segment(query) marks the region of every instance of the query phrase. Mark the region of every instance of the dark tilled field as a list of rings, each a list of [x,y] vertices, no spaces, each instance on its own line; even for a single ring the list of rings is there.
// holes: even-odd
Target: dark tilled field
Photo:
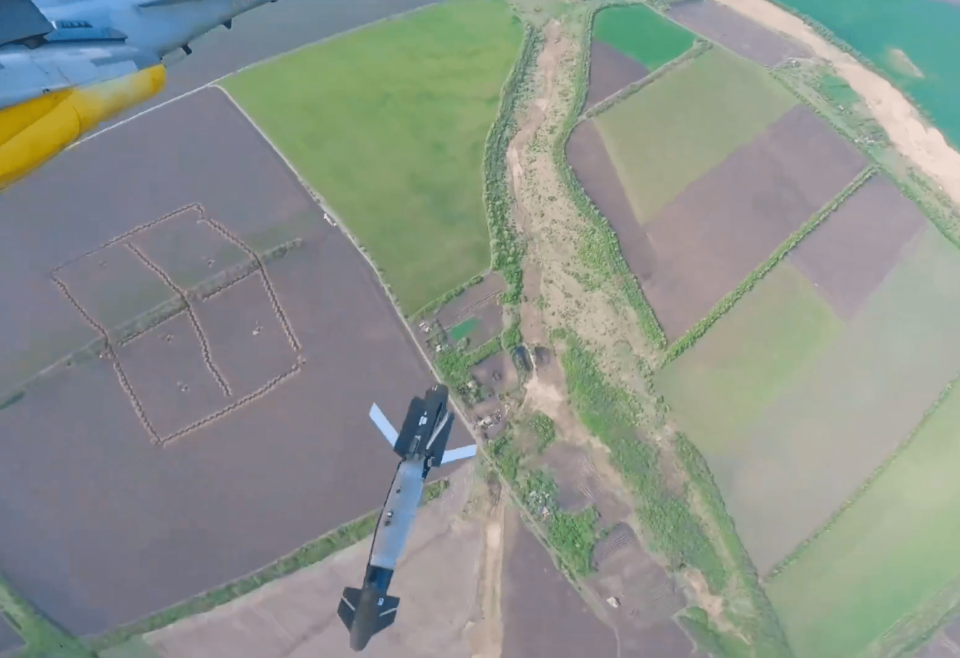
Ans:
[[[667,13],[669,17],[692,30],[710,39],[759,64],[772,68],[790,58],[809,57],[811,53],[805,48],[772,31],[766,29],[733,10],[709,0],[687,0],[671,5]]]
[[[533,534],[526,528],[515,510],[508,510],[505,539],[505,557],[501,601],[504,634],[502,658],[548,658],[569,657],[614,658],[618,656],[617,641],[611,628],[602,623],[587,606],[578,593],[554,565],[551,557]]]
[[[625,192],[594,123],[588,120],[578,124],[571,135],[566,147],[567,158],[584,191],[617,234],[625,261],[633,273],[642,281],[651,277],[655,270],[655,253],[643,229],[636,219]]]
[[[35,384],[21,401],[0,412],[0,561],[15,587],[59,623],[80,636],[100,633],[253,571],[319,535],[382,504],[397,459],[366,416],[373,401],[399,426],[411,396],[423,393],[433,379],[365,260],[339,231],[318,219],[300,231],[305,244],[266,266],[280,307],[300,346],[301,369],[269,392],[162,448],[151,443],[110,359],[87,359]],[[316,208],[290,172],[218,91],[208,90],[184,99],[81,145],[0,199],[2,229],[18,247],[2,267],[15,263],[40,285],[54,266],[95,248],[127,230],[191,203],[202,203],[208,213],[237,235],[261,232]],[[214,361],[233,381],[254,384],[258,361],[279,348],[279,333],[267,328],[275,315],[262,319],[263,333],[247,331],[266,295],[254,275],[210,300],[205,317]],[[215,383],[187,314],[171,319],[173,342],[166,342],[162,324],[123,347],[132,349],[155,338],[140,368],[121,347],[119,361],[142,397],[184,394],[176,382],[191,376]],[[43,326],[31,326],[31,298],[3,282],[2,300],[18,310],[8,322],[42,334]],[[241,401],[235,394],[230,399],[213,383],[209,409]],[[173,427],[186,418],[169,418],[171,408],[151,403],[154,415]],[[459,423],[450,447],[464,445],[470,438]],[[81,315],[61,297],[67,317]],[[263,357],[259,338],[271,342]]]
[[[656,255],[652,274],[641,278],[641,285],[669,339],[676,339],[705,317],[718,302],[773,253],[786,238],[842,190],[867,164],[865,157],[804,105],[790,110],[750,144],[738,150],[690,186],[644,227]]]
[[[336,0],[284,0],[283,2],[269,3],[235,19],[231,30],[219,27],[191,43],[194,52],[185,63],[183,52],[177,51],[167,58],[168,72],[166,89],[154,99],[123,114],[117,121],[174,98],[263,60],[390,16],[434,3],[434,0],[353,0],[347,3]]]
[[[21,648],[24,644],[22,639],[9,624],[1,614],[0,617],[0,656],[4,656],[16,649]]]
[[[587,110],[616,93],[628,85],[643,79],[649,72],[643,64],[621,53],[611,46],[597,40],[592,40],[590,51],[589,87],[583,110]]]
[[[913,202],[903,196],[895,185],[885,176],[877,175],[863,185],[835,212],[791,252],[790,258],[800,271],[811,281],[840,317],[850,319],[898,263],[904,246],[927,225],[925,218]]]
[[[672,617],[685,607],[684,595],[662,568],[642,547],[630,527],[619,523],[595,549],[597,572],[586,582],[601,601],[615,596],[620,606],[609,611],[610,618],[617,628],[621,656],[640,658],[647,656],[662,658],[700,658],[695,645]]]

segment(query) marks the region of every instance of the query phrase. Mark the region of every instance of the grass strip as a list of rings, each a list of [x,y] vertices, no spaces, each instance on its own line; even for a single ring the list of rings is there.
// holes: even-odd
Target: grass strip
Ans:
[[[583,113],[578,122],[584,120],[592,118],[606,111],[683,65],[691,61],[710,50],[714,45],[710,42],[699,38],[692,47],[676,58],[665,64],[639,81],[633,82]]]
[[[876,166],[870,165],[822,209],[798,228],[768,259],[757,267],[736,289],[729,293],[712,309],[710,313],[673,344],[667,351],[664,364],[671,362],[690,348],[708,331],[711,326],[732,309],[736,302],[748,292],[794,248],[824,221],[851,195],[872,177],[876,172]]]
[[[738,617],[737,623],[749,638],[757,656],[773,658],[789,658],[793,656],[783,628],[770,600],[760,585],[757,572],[737,533],[732,519],[726,510],[723,499],[705,460],[693,444],[684,435],[677,433],[673,440],[674,449],[689,479],[688,487],[692,487],[699,496],[718,530],[720,539],[731,558],[756,614],[749,617]]]
[[[625,3],[610,3],[592,9],[587,19],[581,45],[581,57],[573,80],[574,105],[561,129],[560,137],[555,141],[553,152],[554,164],[579,213],[588,220],[588,225],[581,234],[581,243],[578,250],[580,258],[585,265],[595,270],[598,276],[615,282],[631,308],[636,312],[640,326],[650,344],[660,350],[667,346],[666,336],[653,311],[642,292],[635,276],[628,267],[623,257],[618,238],[608,222],[587,196],[566,157],[566,146],[577,123],[587,95],[589,75],[589,57],[594,17],[599,9]]]
[[[31,658],[35,656],[54,656],[58,658],[95,658],[95,654],[78,639],[59,626],[40,612],[16,591],[6,577],[0,574],[0,611],[26,643],[27,646],[14,653],[17,658]]]
[[[357,543],[372,534],[379,518],[380,510],[376,510],[323,535],[290,554],[246,577],[199,595],[135,622],[102,635],[91,642],[91,647],[99,652],[121,644],[136,636],[155,631],[186,618],[209,611],[256,590],[269,583],[319,562],[333,554]],[[421,501],[422,506],[437,499],[450,486],[448,480],[441,480],[426,485]]]

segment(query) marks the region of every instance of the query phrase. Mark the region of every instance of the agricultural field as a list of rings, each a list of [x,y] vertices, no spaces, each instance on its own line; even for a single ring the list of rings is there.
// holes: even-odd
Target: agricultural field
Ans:
[[[867,165],[867,160],[809,108],[798,105],[795,98],[757,65],[716,47],[679,65],[632,96],[577,126],[567,147],[568,158],[586,193],[610,222],[618,236],[625,260],[637,279],[669,341],[675,341],[709,315],[714,307],[775,252],[778,247],[850,184]]]
[[[57,313],[88,327],[95,350],[55,354],[62,363],[27,385],[0,413],[3,457],[0,461],[0,564],[13,587],[61,628],[80,637],[99,636],[261,568],[322,535],[379,507],[397,462],[366,416],[374,401],[396,425],[410,402],[435,381],[368,263],[339,229],[323,220],[323,211],[222,90],[209,87],[81,144],[0,198],[0,216],[33,218],[4,225],[23,257],[5,259],[4,299],[20,294],[16,308],[28,309],[35,292],[44,312],[16,314],[2,346],[14,355],[21,332],[45,337],[54,329],[43,324]],[[451,445],[471,441],[465,426],[457,424]]]
[[[670,5],[667,11],[668,17],[697,33],[761,65],[773,68],[792,58],[807,57],[811,54],[808,50],[783,36],[762,27],[741,14],[713,0],[681,0]]]
[[[518,53],[523,28],[504,1],[453,0],[310,47],[236,75],[223,83],[228,91],[345,224],[377,264],[405,314],[410,315],[490,267],[490,233],[482,200],[481,167],[485,140],[496,115],[502,87]]]
[[[675,24],[645,5],[610,7],[598,12],[594,20],[590,56],[589,85],[585,109],[589,109],[612,96],[631,84],[641,81],[648,75],[686,52],[694,44],[694,35]]]
[[[816,539],[798,558],[768,584],[768,592],[781,617],[798,658],[857,656],[873,641],[960,576],[960,561],[954,548],[960,540],[960,482],[956,476],[956,465],[960,459],[960,389],[949,392],[935,411],[921,423],[909,444],[847,511],[840,514],[828,531]]]

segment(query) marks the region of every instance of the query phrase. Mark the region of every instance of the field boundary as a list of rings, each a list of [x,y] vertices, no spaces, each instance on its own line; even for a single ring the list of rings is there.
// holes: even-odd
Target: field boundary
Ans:
[[[673,439],[676,452],[689,478],[689,481],[709,510],[717,526],[721,541],[740,572],[752,603],[760,618],[760,624],[776,633],[775,641],[789,648],[785,632],[778,616],[762,585],[759,575],[753,562],[743,545],[736,530],[735,523],[726,508],[721,492],[717,486],[707,463],[694,444],[683,433],[677,432]]]
[[[804,104],[824,120],[830,123],[833,128],[872,162],[880,172],[893,182],[904,196],[916,204],[928,221],[932,223],[944,237],[960,251],[960,215],[955,204],[944,195],[931,187],[932,183],[926,175],[912,167],[890,142],[887,133],[877,124],[878,129],[883,131],[884,143],[877,148],[883,152],[879,154],[867,144],[862,143],[855,137],[853,128],[833,113],[824,110],[815,99],[800,89],[798,84],[781,69],[770,71],[774,78]],[[883,161],[882,155],[889,155],[906,164],[908,171],[906,178],[902,175],[894,172],[892,168]],[[822,104],[835,112],[834,104],[817,90],[813,89]],[[953,215],[956,226],[951,228],[942,216],[945,211],[943,207],[948,208]],[[925,195],[933,196],[942,207],[935,209]],[[871,115],[861,116],[867,121],[874,121]],[[862,104],[866,101],[857,93],[858,102]],[[922,191],[916,190],[911,186],[918,186]]]
[[[960,383],[960,372],[946,384],[939,395],[924,412],[920,420],[910,433],[897,447],[892,454],[865,479],[847,501],[838,508],[829,519],[810,535],[785,558],[771,569],[765,577],[765,582],[772,582],[784,571],[801,558],[806,548],[834,526],[848,509],[857,503],[871,487],[875,481],[881,477],[912,444],[917,435]]]
[[[636,4],[629,2],[611,2],[590,9],[581,43],[582,55],[574,77],[573,90],[576,105],[561,128],[561,135],[555,142],[553,153],[554,164],[579,213],[588,219],[591,226],[582,234],[579,255],[584,262],[591,261],[593,266],[603,271],[603,278],[620,282],[620,291],[637,314],[642,331],[653,347],[663,350],[667,345],[667,338],[653,310],[642,291],[639,282],[627,265],[621,250],[619,239],[608,221],[590,200],[576,176],[566,157],[566,146],[579,120],[586,98],[588,89],[590,53],[594,20],[597,13],[609,7]]]
[[[630,84],[601,101],[585,112],[578,118],[577,123],[593,118],[605,112],[675,70],[691,62],[713,48],[715,44],[692,31],[688,29],[696,37],[693,45],[676,58],[664,64],[642,79]]]
[[[753,289],[760,280],[782,260],[808,235],[840,207],[844,201],[877,173],[877,167],[872,162],[836,196],[788,237],[768,259],[755,268],[739,286],[721,299],[705,318],[700,321],[673,344],[667,351],[664,365],[676,359],[689,349],[748,292]]]

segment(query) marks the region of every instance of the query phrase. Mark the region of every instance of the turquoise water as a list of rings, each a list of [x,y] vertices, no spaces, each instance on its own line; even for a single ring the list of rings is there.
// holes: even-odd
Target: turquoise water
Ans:
[[[911,95],[955,147],[960,146],[960,2],[947,0],[779,0],[785,4],[819,22],[868,58],[902,89]],[[919,78],[909,73],[910,65],[901,58],[891,54],[892,49],[901,50],[924,76]]]

